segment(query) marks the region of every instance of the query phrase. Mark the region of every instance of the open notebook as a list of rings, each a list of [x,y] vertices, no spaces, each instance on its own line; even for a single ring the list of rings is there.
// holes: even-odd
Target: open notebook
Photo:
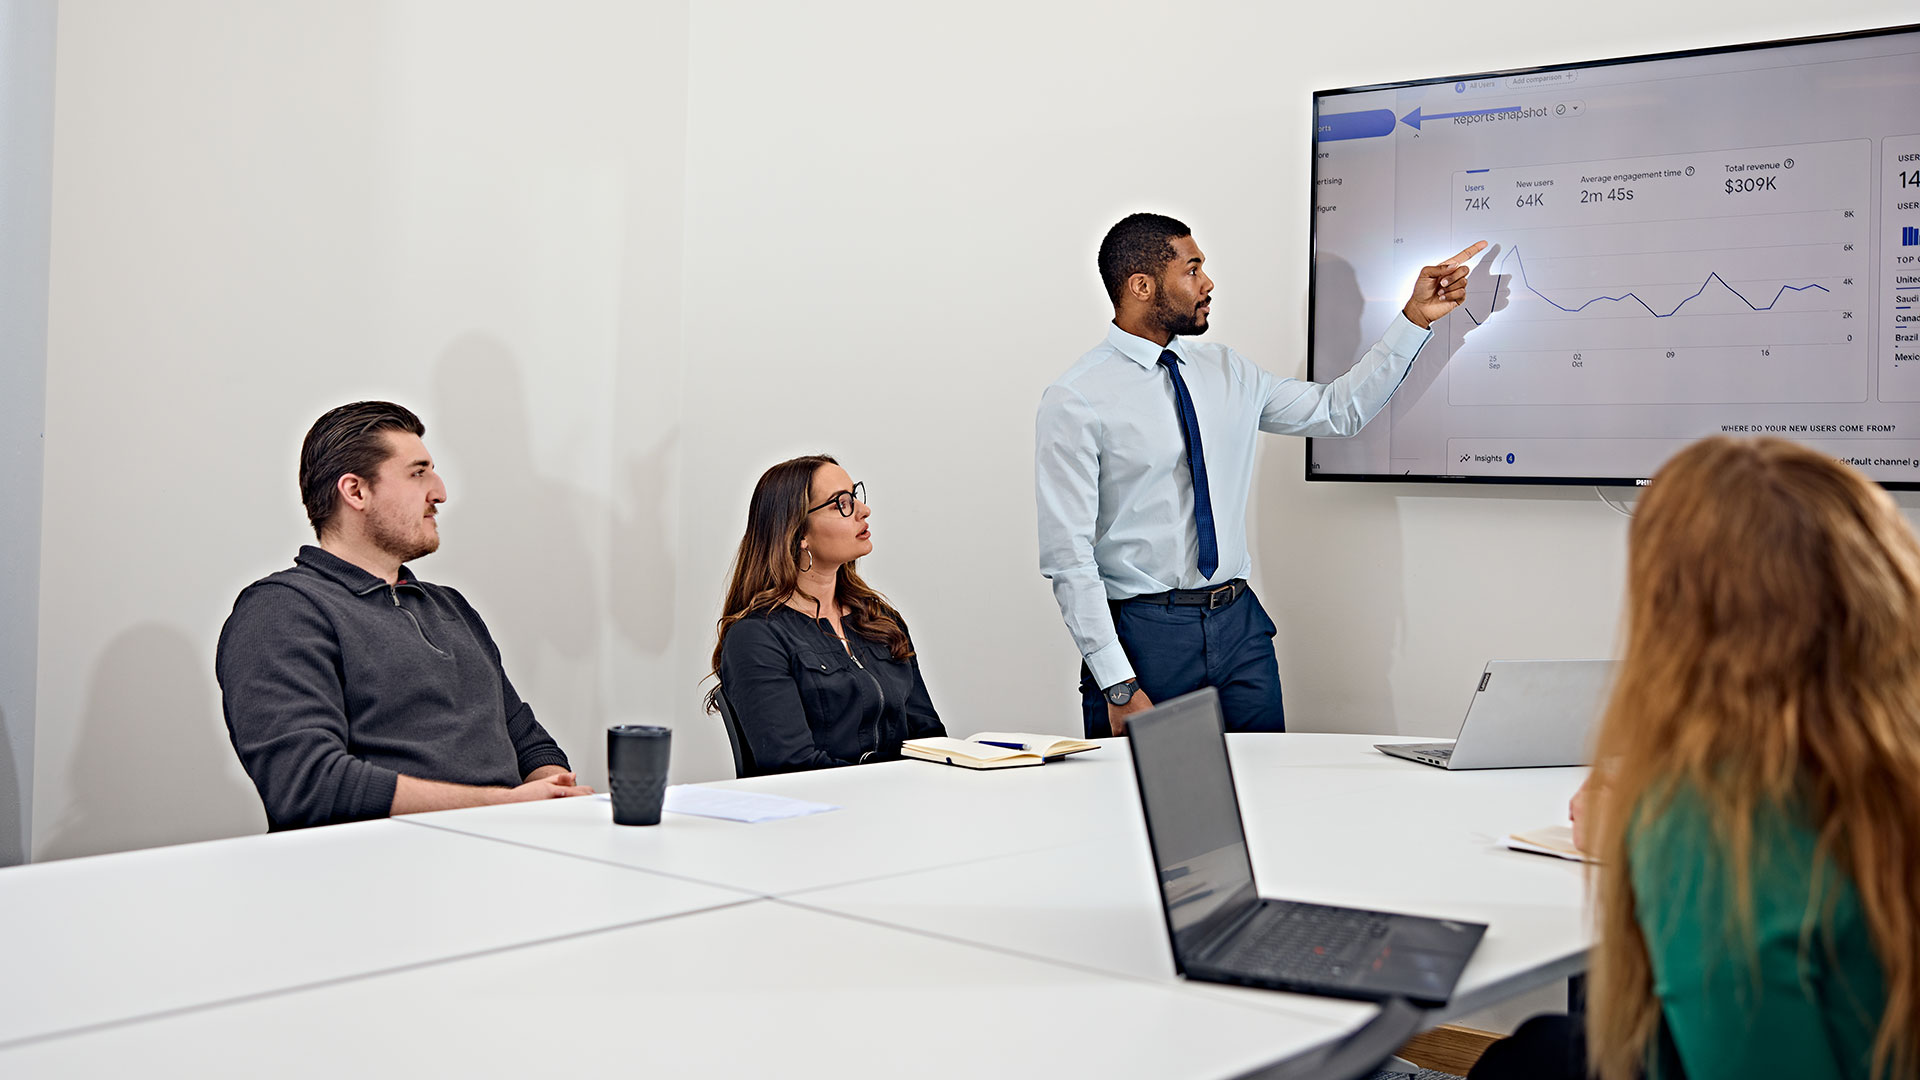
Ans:
[[[1512,850],[1555,857],[1572,861],[1590,862],[1595,860],[1574,845],[1571,826],[1549,826],[1532,830],[1510,834],[1503,840],[1504,846]]]
[[[1097,743],[1072,738],[1030,733],[981,732],[965,740],[945,737],[910,740],[902,744],[902,755],[935,762],[976,769],[989,769],[1038,765],[1070,754],[1099,748]]]

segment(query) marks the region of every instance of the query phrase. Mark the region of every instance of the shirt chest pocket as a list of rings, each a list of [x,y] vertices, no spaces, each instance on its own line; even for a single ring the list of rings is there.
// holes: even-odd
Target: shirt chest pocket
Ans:
[[[852,678],[857,672],[853,662],[844,652],[837,655],[825,648],[801,650],[797,655],[797,677],[804,690],[808,688],[844,697]]]
[[[853,679],[858,673],[849,659],[843,655],[836,657],[823,650],[817,651],[809,649],[797,653],[797,680],[812,726],[830,724],[855,708],[859,690]]]
[[[835,674],[846,665],[824,651],[809,648],[796,651],[796,661],[797,673],[803,680],[815,680]]]
[[[1140,474],[1185,468],[1186,446],[1177,411],[1169,401],[1162,408],[1151,405],[1106,420],[1106,431],[1102,449],[1111,452],[1102,454],[1103,468],[1112,467],[1126,479],[1137,479]]]

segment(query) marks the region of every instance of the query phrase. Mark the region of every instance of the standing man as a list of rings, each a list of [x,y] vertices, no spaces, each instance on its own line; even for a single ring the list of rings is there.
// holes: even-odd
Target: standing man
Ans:
[[[417,580],[406,563],[438,550],[437,508],[448,496],[422,440],[424,426],[411,411],[390,402],[359,402],[336,408],[317,419],[303,443],[299,474],[302,499],[320,544],[301,547],[292,566],[243,589],[220,636],[215,664],[230,738],[276,830],[433,810],[591,794],[575,782],[568,760],[506,679],[498,649],[478,614],[458,591]]]
[[[1410,299],[1383,338],[1350,370],[1327,385],[1273,376],[1225,346],[1192,340],[1207,331],[1212,283],[1188,226],[1163,215],[1140,213],[1113,225],[1100,246],[1098,268],[1115,310],[1106,338],[1044,392],[1037,415],[1036,476],[1040,562],[1084,661],[1081,686],[1087,737],[1124,734],[1127,718],[1162,700],[1206,686],[1217,687],[1229,731],[1283,731],[1284,717],[1271,620],[1247,585],[1246,511],[1258,431],[1322,437],[1355,435],[1385,405],[1431,334],[1429,327],[1464,299],[1469,260],[1486,247],[1483,241],[1419,273]]]

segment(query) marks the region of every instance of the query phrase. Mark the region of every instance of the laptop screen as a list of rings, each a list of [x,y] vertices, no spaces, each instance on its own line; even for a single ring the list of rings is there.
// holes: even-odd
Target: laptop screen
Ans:
[[[1222,730],[1217,694],[1210,687],[1165,703],[1130,720],[1128,733],[1148,831],[1176,956],[1182,956],[1257,898]]]

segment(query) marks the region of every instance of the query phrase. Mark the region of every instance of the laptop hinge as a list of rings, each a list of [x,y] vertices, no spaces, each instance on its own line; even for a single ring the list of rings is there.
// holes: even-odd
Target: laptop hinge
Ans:
[[[1226,920],[1222,926],[1210,935],[1198,951],[1199,959],[1206,960],[1221,945],[1231,940],[1254,916],[1264,904],[1264,900],[1256,894],[1239,914]]]

